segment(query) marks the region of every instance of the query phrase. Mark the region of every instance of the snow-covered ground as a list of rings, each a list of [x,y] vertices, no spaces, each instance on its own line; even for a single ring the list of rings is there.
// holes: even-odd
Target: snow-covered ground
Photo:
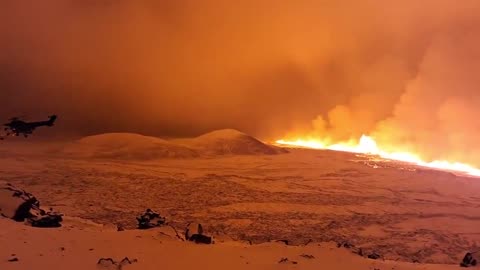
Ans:
[[[0,178],[34,194],[44,206],[50,206],[66,215],[97,224],[114,224],[134,229],[137,215],[150,208],[166,216],[170,224],[181,230],[190,222],[201,222],[217,239],[230,239],[225,243],[218,243],[212,246],[197,246],[172,239],[163,239],[154,231],[105,232],[100,226],[68,221],[62,229],[35,229],[6,220],[0,220],[0,269],[34,269],[27,265],[55,266],[41,269],[94,269],[99,257],[133,257],[139,260],[138,264],[125,266],[125,269],[156,269],[162,262],[169,266],[163,269],[190,269],[196,265],[198,269],[275,269],[293,267],[300,269],[400,269],[444,269],[456,267],[467,251],[476,250],[480,243],[480,180],[398,163],[375,161],[370,158],[347,153],[290,148],[289,153],[274,155],[232,155],[228,154],[156,159],[114,158],[87,158],[83,155],[66,155],[59,145],[22,144],[6,142],[0,145]],[[377,253],[388,261],[375,261],[363,258],[333,244],[340,242],[348,242],[363,250],[364,254]],[[286,257],[299,264],[278,264],[279,259]],[[268,243],[276,240],[288,240],[290,246]],[[7,262],[12,253],[18,255],[20,262]],[[298,256],[305,253],[314,255],[315,259],[307,259]],[[450,266],[428,264],[455,264]]]
[[[305,246],[288,246],[278,243],[270,243],[254,245],[229,241],[217,243],[213,245],[197,245],[173,239],[157,230],[141,231],[136,230],[117,232],[87,223],[66,221],[64,227],[57,229],[36,229],[0,218],[0,270],[26,270],[30,269],[49,270],[116,270],[121,269],[125,270],[192,269],[225,270],[252,269],[264,270],[273,269],[334,269],[345,270],[356,269],[360,270],[387,269],[406,270],[457,269],[457,266],[418,264],[366,259],[351,253],[345,249],[339,249],[333,243],[312,244]],[[97,264],[101,258],[111,258],[117,263],[126,257],[134,264],[125,263],[121,268],[106,261],[101,264]]]

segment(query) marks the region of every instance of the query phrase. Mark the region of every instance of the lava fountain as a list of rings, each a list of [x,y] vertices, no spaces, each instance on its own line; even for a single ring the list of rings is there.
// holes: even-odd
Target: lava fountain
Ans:
[[[323,149],[363,154],[380,156],[381,158],[411,163],[419,166],[443,170],[460,172],[468,174],[468,175],[480,177],[480,170],[470,165],[462,163],[442,160],[426,161],[416,154],[407,152],[390,152],[382,150],[378,145],[374,138],[363,134],[358,141],[351,140],[347,142],[337,143],[335,144],[327,143],[326,140],[315,139],[277,140],[276,143],[281,145],[317,149]]]

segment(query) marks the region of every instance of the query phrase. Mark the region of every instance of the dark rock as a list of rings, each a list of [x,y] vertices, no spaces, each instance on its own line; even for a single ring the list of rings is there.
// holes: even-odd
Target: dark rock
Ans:
[[[23,222],[25,219],[30,217],[30,211],[32,207],[39,207],[39,202],[33,195],[15,187],[8,183],[0,182],[0,214],[5,217],[12,219],[19,222]]]
[[[289,245],[289,241],[287,240],[278,240],[275,242],[280,242],[286,244],[284,245]]]
[[[343,241],[345,242],[341,242],[337,243],[337,247],[339,248],[343,247],[349,249],[353,248],[354,247],[356,246],[347,241]]]
[[[469,253],[471,252],[467,253],[466,254],[463,259],[461,263],[460,264],[461,267],[471,267],[476,266],[478,262],[478,258],[476,258],[475,253]]]
[[[98,264],[102,264],[109,263],[113,264],[116,262],[111,258],[100,258],[97,263]]]
[[[61,227],[61,223],[63,220],[62,214],[54,212],[41,212],[44,214],[35,213],[31,218],[27,219],[27,223],[31,224],[31,226],[35,227],[46,228],[50,228]]]
[[[150,209],[147,209],[145,213],[137,218],[138,224],[138,229],[148,229],[162,226],[166,224],[166,218],[161,216]]]
[[[111,258],[100,258],[97,263],[97,265],[103,266],[107,267],[110,266],[114,265],[113,266],[117,265],[116,261],[115,261]]]
[[[198,223],[192,223],[188,224],[186,229],[185,232],[185,238],[186,240],[194,242],[198,244],[213,244],[213,237],[205,235],[204,232],[202,225]]]
[[[291,261],[287,258],[281,258],[279,262],[277,263],[282,264],[288,264],[286,263],[293,264],[297,264],[299,263],[295,261]]]
[[[19,259],[15,257],[8,260],[10,262],[18,262],[19,260]]]
[[[199,234],[195,234],[191,236],[189,240],[190,241],[194,242],[198,244],[212,244],[213,242],[213,241],[212,237]]]
[[[307,254],[303,254],[299,256],[302,257],[306,259],[314,259],[316,258],[312,255]]]
[[[380,255],[376,253],[371,253],[373,254],[369,254],[367,257],[370,259],[376,260],[381,258],[381,257]]]
[[[120,261],[117,261],[111,258],[100,258],[97,263],[97,265],[109,268],[112,267],[116,267],[114,268],[120,270],[124,267],[123,266],[135,263],[139,262],[138,261],[137,259],[132,259],[132,260],[127,257],[126,257]]]
[[[23,190],[17,188],[10,184],[4,182],[0,182],[0,215],[14,220],[18,222],[25,222],[35,227],[60,227],[62,220],[62,214],[54,212],[52,211],[54,210],[46,211],[40,208],[40,202],[31,194]]]
[[[138,260],[137,259],[133,259],[131,260],[127,257],[126,257],[120,261],[120,265],[132,264],[138,262]]]

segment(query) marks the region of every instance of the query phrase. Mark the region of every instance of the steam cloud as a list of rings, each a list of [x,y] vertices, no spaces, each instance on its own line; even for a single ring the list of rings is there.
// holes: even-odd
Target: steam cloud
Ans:
[[[480,80],[480,2],[476,0],[383,1],[379,0],[299,1],[160,1],[10,0],[0,2],[0,65],[0,114],[3,118],[24,114],[32,117],[42,117],[54,112],[61,115],[63,132],[86,134],[111,131],[128,131],[167,136],[188,136],[219,128],[236,128],[264,138],[275,139],[287,134],[307,134],[339,140],[358,138],[362,134],[372,134],[383,146],[391,145],[423,153],[427,159],[451,159],[480,165],[480,158],[475,154],[480,148],[479,92]]]

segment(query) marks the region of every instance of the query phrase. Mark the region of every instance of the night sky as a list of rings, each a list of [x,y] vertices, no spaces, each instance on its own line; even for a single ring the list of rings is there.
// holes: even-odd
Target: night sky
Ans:
[[[358,138],[362,133],[374,135],[379,141],[400,144],[439,158],[446,156],[479,163],[480,138],[480,0],[461,0],[384,1],[379,0],[257,1],[225,1],[71,0],[4,0],[0,4],[0,118],[5,120],[13,116],[24,115],[32,119],[43,118],[53,113],[60,114],[57,133],[84,135],[113,131],[123,131],[162,136],[189,136],[220,128],[235,128],[262,138],[278,138],[293,133],[326,135],[339,140]]]

